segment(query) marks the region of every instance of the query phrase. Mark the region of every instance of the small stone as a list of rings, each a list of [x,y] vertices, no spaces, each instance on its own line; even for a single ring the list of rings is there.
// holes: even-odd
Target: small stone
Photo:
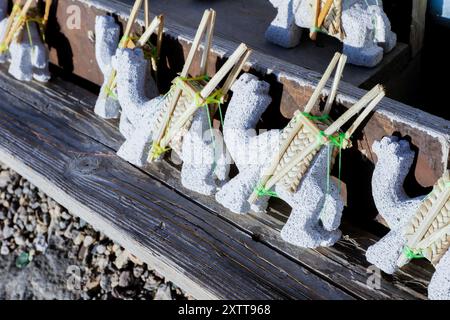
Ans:
[[[48,246],[48,244],[45,237],[42,235],[38,235],[33,242],[34,246],[36,250],[36,251],[40,252],[44,252],[47,250]]]
[[[127,251],[125,250],[118,255],[114,262],[115,266],[120,270],[121,269],[128,263],[129,259],[129,255]]]
[[[128,271],[122,271],[119,278],[119,284],[117,284],[121,287],[128,287],[130,284],[132,279],[131,277],[131,273]]]
[[[80,232],[76,233],[78,232],[73,232],[72,234],[73,238],[72,238],[75,245],[81,245],[82,242],[83,244],[84,239],[84,235]]]
[[[133,268],[133,276],[136,278],[140,278],[144,272],[144,268],[141,266],[138,265]]]
[[[41,210],[43,213],[48,213],[48,205],[46,203],[42,203],[40,204]]]
[[[0,250],[0,254],[3,255],[7,255],[11,252],[10,251],[8,247],[6,242],[3,242],[1,247]]]
[[[90,236],[86,236],[83,242],[83,246],[88,247],[94,242],[94,239]]]
[[[13,228],[10,227],[6,225],[3,228],[3,239],[7,239],[13,236],[14,235],[14,231]]]
[[[7,187],[11,180],[10,177],[10,173],[7,171],[3,171],[1,172],[0,173],[0,188],[4,188]]]
[[[80,218],[79,220],[79,224],[80,228],[84,228],[87,224],[88,223],[84,220]]]
[[[154,300],[172,300],[172,295],[170,285],[166,284],[162,284],[157,290],[157,291],[154,297]]]
[[[23,236],[19,235],[15,235],[14,238],[14,240],[17,246],[23,246],[25,244],[25,240],[24,240]]]
[[[95,248],[96,253],[101,255],[105,253],[106,249],[107,248],[103,245],[97,245]]]
[[[61,218],[65,220],[69,220],[73,217],[66,211],[63,211],[61,214]]]

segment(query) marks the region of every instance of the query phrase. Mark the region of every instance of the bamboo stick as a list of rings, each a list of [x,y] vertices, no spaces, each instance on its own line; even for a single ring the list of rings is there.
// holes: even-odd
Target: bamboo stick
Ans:
[[[49,18],[51,6],[52,4],[52,0],[46,0],[45,5],[45,9],[43,19],[43,26],[46,27]]]
[[[303,112],[310,113],[317,102],[325,86],[337,64],[341,56],[340,52],[335,54],[329,65],[323,75],[306,106]]]
[[[187,77],[194,58],[196,52],[200,43],[202,35],[203,35],[210,17],[212,9],[207,9],[204,13],[198,29],[194,39],[183,69],[180,75],[183,78]],[[169,105],[163,119],[162,124],[158,131],[155,141],[156,143],[160,143],[164,136],[166,129],[171,117],[174,110],[180,98],[182,93],[182,88],[176,87]]]
[[[384,90],[381,85],[377,85],[365,95],[356,103],[350,108],[341,116],[328,127],[325,131],[325,135],[330,135],[334,134],[339,131],[341,127],[364,108]]]
[[[161,16],[158,16],[154,18],[151,23],[146,29],[139,39],[136,44],[136,47],[143,47],[147,42],[150,38],[151,36],[160,25],[161,23]]]
[[[212,78],[201,91],[201,97],[205,98],[209,96],[230,71],[239,60],[246,52],[248,48],[245,44],[241,43],[235,51],[220,69]]]
[[[207,73],[208,61],[210,53],[214,31],[216,16],[216,12],[212,11],[209,18],[207,31],[206,34],[205,44],[203,53],[202,58],[200,64],[200,75],[204,75]]]
[[[210,20],[210,16],[214,10],[210,9],[206,10],[205,11],[203,17],[200,24],[196,35],[192,44],[191,49],[186,59],[186,61],[183,69],[181,73],[181,77],[186,77],[188,74],[197,50],[200,44],[201,38],[203,35],[207,27],[207,25]]]
[[[231,87],[236,80],[243,68],[248,59],[252,52],[252,50],[251,49],[247,49],[246,53],[244,54],[238,63],[230,73],[223,86],[222,87],[222,93],[223,95],[227,95],[228,91],[232,88]]]
[[[370,103],[363,111],[353,123],[351,127],[347,130],[346,135],[346,139],[349,139],[361,124],[385,96],[385,92],[384,88],[381,88],[381,91]]]
[[[144,0],[136,0],[134,4],[127,23],[126,27],[124,32],[123,39],[128,39],[128,38],[130,35],[133,25],[138,14],[140,7],[141,9],[142,1]],[[123,48],[127,47],[127,43],[121,43],[122,47]]]
[[[18,11],[17,10],[13,10],[10,15],[8,19],[6,28],[5,29],[5,33],[4,35],[1,43],[6,46],[6,40],[10,31],[11,28],[15,20],[18,13]],[[18,1],[14,3],[14,6],[20,6],[22,2],[22,0],[18,0]]]
[[[323,114],[329,114],[331,110],[331,108],[336,97],[339,86],[346,63],[347,59],[346,55],[342,54],[339,60],[339,61],[334,78],[333,84],[325,106],[324,109]]]
[[[241,44],[230,57],[227,61],[210,81],[205,86],[200,93],[200,103],[204,103],[207,98],[211,95],[214,90],[232,68],[241,58],[247,52],[247,48],[245,44]],[[161,139],[161,145],[163,148],[167,146],[176,134],[186,123],[189,119],[195,112],[198,108],[198,105],[193,104],[188,108],[172,127],[171,129],[163,139]]]
[[[315,5],[315,9],[314,23],[314,27],[315,29],[318,28],[318,20],[320,15],[321,5],[321,0],[316,0]],[[310,40],[311,38],[314,42],[317,38],[317,33],[316,31],[312,31],[311,33],[310,31]]]
[[[149,0],[145,0],[144,5],[144,15],[145,23],[145,27],[148,28],[150,23],[150,15]]]
[[[156,46],[157,50],[157,54],[158,58],[160,56],[162,44],[164,27],[165,20],[164,15],[160,15],[160,22],[157,34],[157,42]]]
[[[304,124],[304,121],[297,121],[297,123],[295,124],[284,142],[284,144],[280,146],[279,151],[276,157],[273,161],[271,165],[262,176],[262,180],[260,182],[264,187],[270,179],[277,168],[283,156],[293,140],[301,129]],[[309,100],[304,110],[305,113],[310,113],[319,98],[322,91],[336,66],[341,57],[341,53],[336,53],[327,68],[317,86]],[[256,200],[258,196],[254,191],[249,200],[252,204]]]

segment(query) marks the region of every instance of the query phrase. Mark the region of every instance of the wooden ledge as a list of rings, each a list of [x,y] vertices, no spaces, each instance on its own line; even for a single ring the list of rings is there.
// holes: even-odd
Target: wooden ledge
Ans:
[[[426,298],[426,288],[432,273],[431,267],[413,263],[393,277],[380,274],[381,288],[373,288],[370,281],[373,271],[365,259],[365,249],[380,238],[349,221],[344,221],[343,228],[344,238],[333,247],[310,250],[298,248],[282,241],[279,234],[290,209],[275,203],[268,214],[236,215],[226,210],[209,197],[196,194],[183,188],[180,183],[179,172],[166,162],[149,166],[143,170],[136,168],[117,157],[115,152],[123,141],[115,121],[101,120],[92,111],[97,96],[56,77],[49,85],[15,81],[1,69],[0,77],[0,159],[67,208],[119,243],[196,298],[261,299],[420,299]]]

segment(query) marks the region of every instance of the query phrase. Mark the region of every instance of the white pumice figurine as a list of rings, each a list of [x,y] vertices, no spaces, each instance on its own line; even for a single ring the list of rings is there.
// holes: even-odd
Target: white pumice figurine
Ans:
[[[144,89],[148,70],[148,61],[144,59],[142,49],[118,49],[113,59],[113,66],[117,71],[117,88],[119,101],[128,121],[121,121],[121,131],[126,133],[126,140],[117,153],[122,158],[138,166],[144,166],[147,162],[160,115],[166,105],[163,96],[151,99],[147,95]],[[220,181],[224,181],[228,178],[229,166],[226,162],[226,153],[225,148],[220,148],[220,139],[216,137],[216,148],[214,148],[209,133],[205,133],[209,127],[208,117],[204,108],[199,108],[194,115],[191,127],[185,134],[183,139],[182,150],[178,155],[183,162],[181,174],[182,183],[186,188],[205,195],[210,195],[215,193]],[[218,159],[213,158],[219,153]]]
[[[403,188],[404,181],[412,165],[415,154],[406,140],[401,140],[396,137],[385,137],[380,141],[373,143],[373,150],[378,158],[373,175],[372,182],[373,195],[378,211],[387,223],[391,231],[376,244],[368,248],[366,255],[368,261],[387,273],[392,274],[413,259],[421,258],[428,259],[436,268],[428,288],[428,295],[430,299],[450,299],[450,227],[450,179],[448,170],[436,183],[430,195],[413,198],[409,198]]]
[[[281,231],[281,236],[285,241],[301,247],[314,248],[320,246],[332,246],[341,236],[339,229],[343,207],[343,202],[338,187],[331,177],[330,172],[335,158],[342,150],[351,146],[350,138],[357,128],[377,105],[385,95],[384,89],[378,85],[368,92],[357,102],[333,122],[329,116],[330,111],[335,99],[346,61],[346,56],[336,53],[315,89],[311,97],[302,112],[297,111],[294,117],[284,129],[266,131],[258,135],[254,130],[260,118],[271,102],[268,84],[249,74],[243,74],[232,87],[233,95],[227,110],[224,127],[224,138],[228,149],[239,170],[239,174],[228,182],[216,195],[217,201],[235,213],[244,214],[251,211],[262,212],[267,208],[269,197],[276,196],[292,207],[292,211],[287,222]],[[335,68],[336,72],[332,87],[321,115],[312,115],[311,112],[318,103],[321,93]],[[341,127],[360,112],[346,133],[340,131]]]
[[[250,74],[243,74],[232,87],[233,95],[227,110],[224,125],[224,138],[228,149],[239,170],[239,174],[222,187],[216,195],[216,200],[231,211],[240,214],[244,214],[251,211],[264,212],[268,204],[268,196],[261,197],[252,206],[248,200],[256,187],[262,173],[271,163],[273,156],[277,151],[281,130],[271,130],[259,135],[253,130],[261,117],[271,102],[269,94],[269,84]],[[284,240],[298,246],[310,248],[333,245],[341,236],[339,228],[343,204],[335,183],[331,181],[330,192],[326,194],[327,178],[326,172],[328,160],[326,148],[322,148],[310,167],[297,191],[293,193],[287,192],[285,188],[280,184],[274,187],[278,197],[287,202],[293,209],[287,223],[281,231],[281,235]]]
[[[49,66],[49,57],[48,50],[43,40],[37,23],[33,21],[26,22],[27,26],[23,26],[14,35],[10,43],[4,43],[8,32],[8,26],[14,25],[20,12],[17,6],[13,8],[16,18],[11,19],[7,14],[7,0],[0,0],[0,63],[10,62],[9,72],[12,76],[21,81],[30,81],[34,79],[41,82],[46,82],[50,79]]]
[[[397,44],[397,35],[391,31],[390,21],[383,10],[382,0],[319,0],[320,10],[316,12],[317,0],[269,0],[278,11],[277,15],[266,32],[266,40],[286,48],[296,47],[300,42],[301,28],[311,29],[311,35],[315,34],[320,30],[338,38],[343,42],[343,53],[348,56],[348,62],[351,64],[369,67],[375,66],[381,62],[384,54],[391,51]]]

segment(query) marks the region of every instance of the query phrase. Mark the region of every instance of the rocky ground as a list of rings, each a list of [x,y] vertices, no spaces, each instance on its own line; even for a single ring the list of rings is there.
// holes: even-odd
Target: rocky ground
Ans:
[[[150,299],[161,300],[190,298],[172,283],[167,283],[148,266],[102,234],[94,229],[84,221],[74,216],[16,173],[0,164],[0,299]]]

